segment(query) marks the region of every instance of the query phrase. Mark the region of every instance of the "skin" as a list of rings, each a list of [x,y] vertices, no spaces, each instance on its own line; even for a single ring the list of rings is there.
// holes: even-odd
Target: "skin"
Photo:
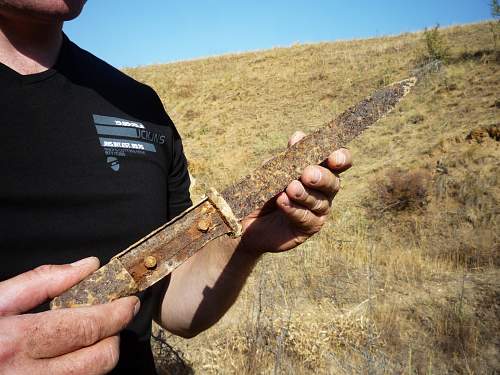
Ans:
[[[338,174],[352,166],[349,150],[341,149],[331,154],[326,163],[327,168],[309,165],[303,172],[299,180],[292,181],[285,190],[263,208],[253,213],[243,220],[244,235],[237,239],[223,237],[211,242],[172,273],[155,319],[168,330],[183,337],[192,337],[216,323],[233,304],[257,261],[263,253],[289,251],[305,241],[320,230],[329,215],[333,198],[340,188]],[[130,321],[138,308],[138,300],[134,297],[120,299],[110,304],[85,308],[49,311],[38,314],[22,314],[30,309],[61,293],[98,268],[97,258],[90,258],[78,265],[45,266],[0,283],[0,374],[19,374],[24,373],[51,374],[65,373],[80,374],[104,374],[116,365],[118,358],[118,334]],[[45,71],[55,63],[61,44],[63,22],[78,16],[85,2],[80,0],[0,0],[0,62],[21,74],[31,74]],[[290,146],[305,135],[298,131],[289,140]]]
[[[53,66],[57,58],[62,41],[62,26],[64,21],[71,20],[79,15],[85,4],[85,0],[0,0],[0,62],[10,67],[21,74],[30,74],[42,72]]]
[[[0,374],[72,374],[76,375],[105,374],[116,366],[119,356],[119,332],[127,326],[139,309],[140,304],[137,297],[122,298],[109,304],[75,309],[67,309],[30,314],[23,313],[56,296],[80,281],[99,267],[99,259],[91,257],[70,265],[42,266],[0,283]]]
[[[339,173],[351,166],[351,155],[347,150],[341,149],[331,154],[327,161],[329,169],[317,166],[310,166],[305,169],[300,179],[291,182],[283,193],[261,210],[256,211],[243,220],[244,235],[237,239],[223,237],[209,243],[180,267],[173,272],[163,300],[158,320],[160,324],[175,334],[188,338],[196,335],[216,323],[233,304],[252,270],[261,255],[266,252],[278,253],[291,250],[305,241],[320,230],[329,215],[333,198],[340,188],[340,180],[332,171]],[[290,141],[291,145],[305,136],[299,132],[293,135]]]

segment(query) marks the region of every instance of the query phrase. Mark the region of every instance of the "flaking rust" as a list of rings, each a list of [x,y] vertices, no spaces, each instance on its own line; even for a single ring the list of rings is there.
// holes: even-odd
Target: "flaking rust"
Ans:
[[[83,281],[53,300],[51,307],[58,308],[103,303],[144,290],[166,276],[209,242],[223,235],[240,236],[241,232],[240,220],[263,205],[286,188],[291,181],[298,178],[306,166],[322,163],[332,151],[346,145],[367,128],[392,110],[416,82],[417,78],[411,78],[378,90],[370,97],[352,107],[324,127],[313,133],[267,162],[263,166],[219,194],[213,188],[207,192],[208,197],[172,220],[132,245]]]
[[[136,281],[139,290],[143,290],[159,280],[176,268],[179,264],[176,260],[179,256],[188,258],[210,241],[230,232],[229,228],[213,206],[207,201],[205,201],[178,218],[169,225],[163,227],[153,235],[144,238],[120,254],[116,256]],[[154,269],[147,268],[142,260],[149,256],[155,257],[157,263]]]
[[[298,178],[305,167],[322,163],[332,151],[346,145],[367,128],[393,109],[400,99],[405,96],[416,82],[416,78],[409,78],[378,90],[370,97],[350,108],[326,126],[321,128],[267,162],[263,166],[233,185],[224,190],[221,194],[232,209],[236,217],[240,220],[263,205],[283,190],[294,179]]]
[[[147,288],[166,276],[206,244],[216,238],[231,233],[231,229],[225,222],[222,216],[217,214],[217,210],[206,198],[171,221],[138,241],[122,252],[116,255],[110,262],[51,302],[51,309],[99,304],[112,301],[118,298],[134,294]],[[199,231],[199,222],[210,220],[209,227],[204,231]]]
[[[113,259],[94,273],[77,285],[53,300],[50,305],[51,309],[57,309],[71,307],[100,304],[106,303],[123,296],[133,295],[138,292],[138,288],[134,279],[117,259]]]

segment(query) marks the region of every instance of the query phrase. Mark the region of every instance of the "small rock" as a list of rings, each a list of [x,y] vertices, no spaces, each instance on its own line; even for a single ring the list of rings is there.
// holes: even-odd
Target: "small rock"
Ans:
[[[488,133],[490,137],[496,141],[499,141],[500,139],[500,124],[496,124],[488,127]]]
[[[488,137],[496,141],[500,141],[500,124],[494,124],[494,125],[479,127],[475,129],[471,130],[471,132],[467,135],[466,140],[473,140],[479,143],[483,143]]]
[[[413,124],[417,124],[423,122],[424,120],[424,116],[421,114],[416,114],[409,117],[409,122]]]
[[[457,90],[458,87],[457,84],[453,83],[449,84],[448,84],[446,88],[447,88],[448,91],[452,91]]]
[[[481,144],[488,135],[487,130],[485,127],[480,127],[475,129],[474,129],[467,135],[466,139],[468,140],[475,141]]]

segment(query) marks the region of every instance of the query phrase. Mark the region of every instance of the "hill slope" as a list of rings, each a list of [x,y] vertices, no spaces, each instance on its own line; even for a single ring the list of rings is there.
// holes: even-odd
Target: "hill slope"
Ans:
[[[397,109],[350,145],[356,165],[343,176],[343,189],[337,196],[331,220],[320,234],[290,254],[264,256],[236,304],[218,325],[191,341],[168,336],[167,341],[183,353],[190,367],[203,373],[397,373],[492,373],[500,371],[500,331],[499,184],[499,59],[488,23],[442,29],[451,56],[441,70],[428,77]],[[422,32],[375,39],[305,45],[163,65],[127,69],[127,73],[155,88],[183,137],[191,171],[204,184],[222,187],[253,169],[287,143],[287,137],[298,129],[308,132],[324,124],[381,85],[407,77],[425,53]],[[196,196],[203,192],[199,182],[192,193]]]

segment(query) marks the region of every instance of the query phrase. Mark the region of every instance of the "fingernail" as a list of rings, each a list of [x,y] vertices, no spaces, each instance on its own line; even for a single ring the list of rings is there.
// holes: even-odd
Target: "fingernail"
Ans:
[[[282,202],[282,204],[285,206],[290,206],[290,202],[289,198],[285,192],[283,195]]]
[[[344,153],[339,151],[334,154],[334,159],[335,165],[339,166],[344,164],[346,161],[346,157]]]
[[[296,192],[295,196],[298,198],[302,197],[304,195],[305,191],[304,187],[303,186],[299,181],[295,182],[295,185],[298,185],[297,188],[298,191]]]
[[[311,182],[314,184],[318,182],[321,178],[321,172],[317,169],[319,168],[315,168],[313,172],[312,179],[311,177]]]
[[[138,300],[134,307],[134,316],[136,316],[140,309],[140,300]]]
[[[71,266],[78,267],[80,267],[96,264],[98,261],[96,257],[88,257],[75,262],[71,263]]]

